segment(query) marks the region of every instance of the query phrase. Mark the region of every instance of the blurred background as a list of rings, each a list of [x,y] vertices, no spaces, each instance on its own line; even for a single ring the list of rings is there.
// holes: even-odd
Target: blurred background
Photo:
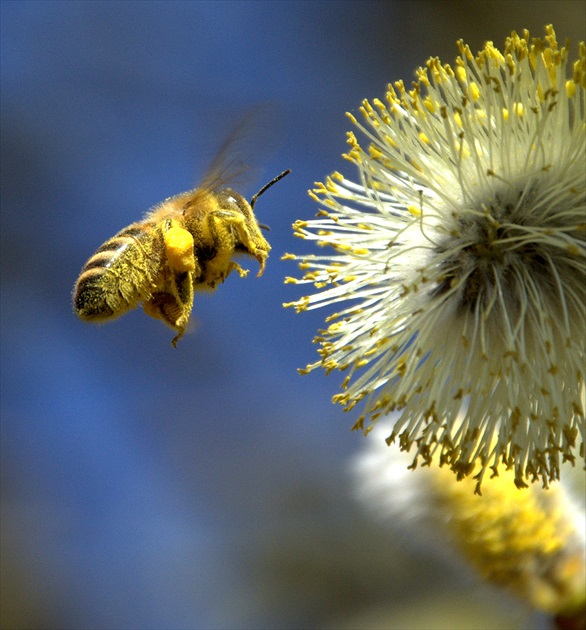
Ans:
[[[547,622],[416,547],[385,524],[374,523],[353,499],[349,462],[365,439],[349,431],[355,419],[330,403],[342,380],[336,374],[300,376],[296,370],[317,358],[311,341],[327,312],[295,313],[280,306],[301,296],[303,288],[282,284],[285,275],[299,275],[293,262],[279,260],[285,252],[308,252],[308,245],[292,237],[291,222],[316,213],[305,191],[335,169],[354,176],[353,168],[339,156],[345,150],[346,110],[356,110],[363,98],[383,97],[387,83],[402,78],[409,84],[417,67],[433,54],[450,63],[457,53],[455,41],[463,37],[475,52],[490,38],[500,47],[511,30],[527,28],[541,37],[545,23],[554,23],[560,41],[585,37],[586,5],[583,1],[253,2],[1,2],[2,257],[1,598],[2,628],[310,628],[540,628]],[[286,167],[294,172],[260,198],[255,210],[260,221],[270,225],[271,256],[263,278],[256,280],[257,261],[244,259],[252,274],[243,281],[235,273],[213,294],[196,295],[193,332],[172,349],[173,331],[137,310],[102,328],[80,323],[71,312],[71,289],[84,263],[98,246],[161,200],[195,186],[233,123],[258,103],[271,103],[271,115],[259,124],[260,148],[247,157],[257,175],[239,190],[249,197]]]

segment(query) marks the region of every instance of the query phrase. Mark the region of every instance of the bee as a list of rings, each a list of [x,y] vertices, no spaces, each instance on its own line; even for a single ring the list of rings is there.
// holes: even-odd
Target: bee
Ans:
[[[101,323],[115,319],[142,303],[144,311],[150,316],[161,320],[177,333],[171,343],[175,347],[184,334],[192,311],[195,291],[213,290],[234,271],[244,278],[249,272],[231,259],[235,253],[242,253],[255,257],[260,266],[257,278],[263,274],[271,247],[260,231],[267,226],[259,224],[254,214],[254,205],[259,196],[291,171],[286,170],[268,183],[248,201],[241,194],[226,186],[228,168],[219,164],[227,151],[222,150],[200,187],[168,198],[150,211],[143,220],[133,223],[105,242],[86,262],[75,285],[73,293],[73,310],[83,321]]]

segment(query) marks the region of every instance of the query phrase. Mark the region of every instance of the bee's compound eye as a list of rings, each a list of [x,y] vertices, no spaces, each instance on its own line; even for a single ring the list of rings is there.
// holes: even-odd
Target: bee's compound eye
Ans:
[[[218,200],[223,210],[226,210],[239,212],[247,216],[249,213],[249,205],[243,196],[230,189],[224,189],[218,193]]]

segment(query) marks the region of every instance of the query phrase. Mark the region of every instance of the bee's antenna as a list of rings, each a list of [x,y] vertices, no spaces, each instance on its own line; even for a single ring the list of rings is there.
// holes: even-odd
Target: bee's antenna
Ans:
[[[258,197],[262,194],[269,188],[285,176],[291,173],[291,169],[288,169],[283,172],[277,176],[264,186],[252,197],[250,203],[251,209],[253,209],[256,201]]]

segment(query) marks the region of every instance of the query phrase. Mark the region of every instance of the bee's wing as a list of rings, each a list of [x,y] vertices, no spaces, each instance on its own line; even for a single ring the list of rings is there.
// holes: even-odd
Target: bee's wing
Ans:
[[[274,105],[262,104],[251,109],[235,123],[225,138],[199,186],[202,191],[215,191],[226,186],[241,186],[255,177],[255,171],[250,167],[251,163],[258,164],[269,151],[269,146],[273,146],[278,114]]]

